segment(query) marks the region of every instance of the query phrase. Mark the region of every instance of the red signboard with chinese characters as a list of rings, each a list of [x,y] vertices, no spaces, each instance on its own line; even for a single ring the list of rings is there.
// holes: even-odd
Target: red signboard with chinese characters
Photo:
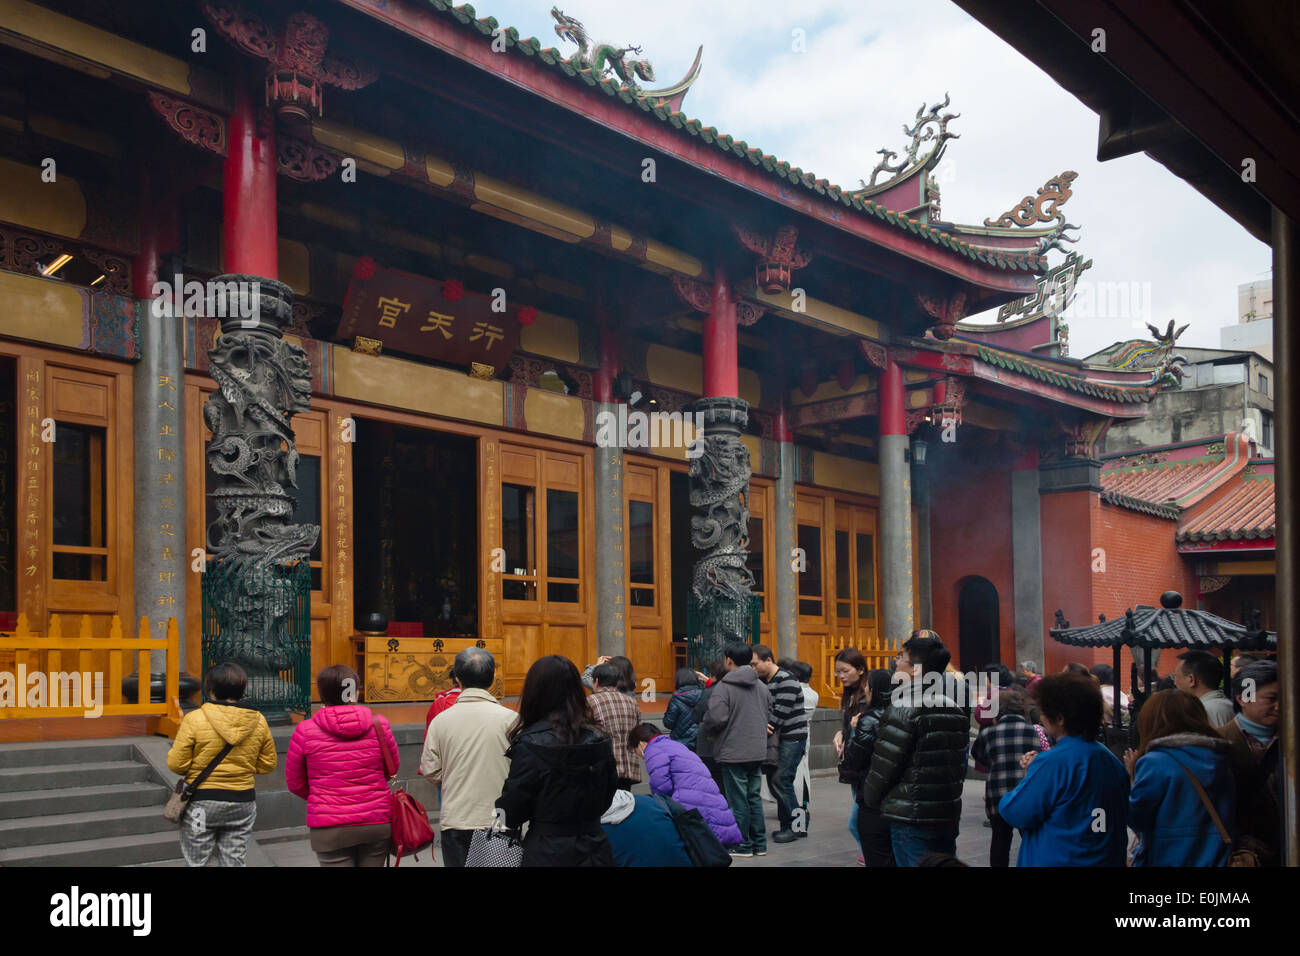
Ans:
[[[361,336],[381,341],[385,350],[410,354],[468,368],[472,362],[490,366],[499,373],[518,344],[521,321],[528,325],[536,310],[506,301],[505,294],[486,295],[464,290],[459,280],[439,281],[379,266],[364,257],[355,266],[336,337],[346,341]]]

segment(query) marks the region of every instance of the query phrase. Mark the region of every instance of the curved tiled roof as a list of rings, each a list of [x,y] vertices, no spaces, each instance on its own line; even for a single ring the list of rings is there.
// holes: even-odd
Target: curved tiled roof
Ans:
[[[1189,460],[1132,469],[1102,469],[1101,476],[1103,499],[1118,504],[1129,504],[1122,498],[1151,504],[1174,507],[1176,502],[1202,485],[1223,462],[1223,457],[1208,456]]]
[[[673,109],[640,91],[633,91],[618,82],[597,76],[571,57],[565,57],[556,49],[544,46],[535,38],[522,38],[514,27],[501,28],[494,16],[478,17],[472,5],[454,6],[446,0],[426,0],[434,11],[448,15],[467,29],[473,29],[490,40],[497,29],[506,46],[590,87],[596,87],[609,96],[651,115],[681,133],[748,161],[777,179],[805,189],[831,202],[874,217],[904,231],[909,232],[951,252],[996,268],[1037,273],[1047,269],[1046,257],[1033,252],[1013,252],[979,246],[954,237],[948,232],[886,208],[791,164]]]
[[[1162,608],[1140,605],[1133,609],[1134,639],[1126,639],[1127,615],[1121,615],[1099,624],[1070,628],[1052,628],[1049,633],[1058,642],[1075,646],[1112,647],[1118,644],[1142,647],[1165,648],[1196,648],[1219,647],[1230,641],[1238,650],[1252,645],[1251,632],[1245,627],[1200,610],[1179,608]],[[1276,632],[1262,633],[1261,648],[1276,648]]]
[[[1179,527],[1176,540],[1183,542],[1269,539],[1275,535],[1275,487],[1271,475],[1248,478],[1221,500],[1192,515]]]
[[[1101,383],[1077,374],[1071,374],[1011,352],[991,348],[982,344],[977,347],[976,354],[981,361],[1024,375],[1049,384],[1098,398],[1120,402],[1134,403],[1147,401],[1150,393],[1148,385],[1137,385],[1121,386]]]

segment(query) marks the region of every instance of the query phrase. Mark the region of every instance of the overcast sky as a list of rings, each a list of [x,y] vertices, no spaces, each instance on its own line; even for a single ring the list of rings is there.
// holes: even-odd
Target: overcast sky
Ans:
[[[560,8],[583,23],[595,41],[639,45],[656,70],[656,85],[669,85],[685,74],[700,43],[704,46],[702,74],[685,99],[684,113],[846,189],[869,177],[882,145],[901,153],[908,142],[900,127],[911,122],[919,105],[951,96],[949,111],[962,114],[947,127],[957,133],[938,169],[944,220],[976,224],[1001,214],[1067,168],[1079,173],[1065,212],[1082,229],[1078,250],[1094,261],[1085,281],[1134,284],[1129,314],[1070,320],[1070,353],[1079,358],[1117,340],[1148,336],[1143,321],[1191,323],[1179,344],[1218,348],[1220,327],[1236,322],[1236,286],[1269,275],[1270,251],[1186,183],[1143,154],[1096,162],[1097,117],[1028,60],[948,0],[663,0],[635,6],[620,0],[582,0]],[[548,0],[484,0],[475,10],[569,55],[577,48],[556,36]],[[803,30],[805,53],[793,52],[795,30]]]

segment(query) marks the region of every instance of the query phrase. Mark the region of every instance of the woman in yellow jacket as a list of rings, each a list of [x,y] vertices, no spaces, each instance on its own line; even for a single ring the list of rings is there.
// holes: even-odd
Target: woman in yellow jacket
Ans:
[[[215,847],[220,866],[244,867],[247,841],[256,817],[254,775],[272,772],[277,764],[276,750],[267,722],[260,712],[240,705],[248,677],[243,669],[234,663],[222,663],[210,669],[205,679],[205,696],[210,700],[184,717],[168,757],[168,767],[191,784],[228,744],[231,749],[195,793],[179,827],[182,853],[189,866],[205,867]]]

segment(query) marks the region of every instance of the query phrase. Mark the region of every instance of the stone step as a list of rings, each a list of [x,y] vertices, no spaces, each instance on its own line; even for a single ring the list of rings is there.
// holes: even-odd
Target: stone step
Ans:
[[[97,810],[26,817],[12,820],[0,820],[0,845],[7,848],[28,847],[59,842],[65,843],[176,830],[176,825],[163,818],[161,806],[145,806],[111,810]]]
[[[0,745],[0,770],[17,768],[132,760],[136,758],[134,747],[130,743],[119,740],[78,740],[65,742]]]
[[[126,760],[66,764],[47,767],[21,767],[0,769],[0,793],[70,787],[93,786],[137,782],[149,779],[150,769],[147,764]]]
[[[176,859],[181,857],[178,828],[172,826],[167,830],[149,833],[31,846],[0,850],[0,867],[37,866],[71,867],[76,866],[118,866],[160,860]]]
[[[147,781],[97,786],[36,790],[22,790],[0,794],[0,820],[14,819],[51,814],[70,814],[93,810],[108,811],[126,808],[149,807],[160,808],[166,802],[168,790],[160,785]]]

